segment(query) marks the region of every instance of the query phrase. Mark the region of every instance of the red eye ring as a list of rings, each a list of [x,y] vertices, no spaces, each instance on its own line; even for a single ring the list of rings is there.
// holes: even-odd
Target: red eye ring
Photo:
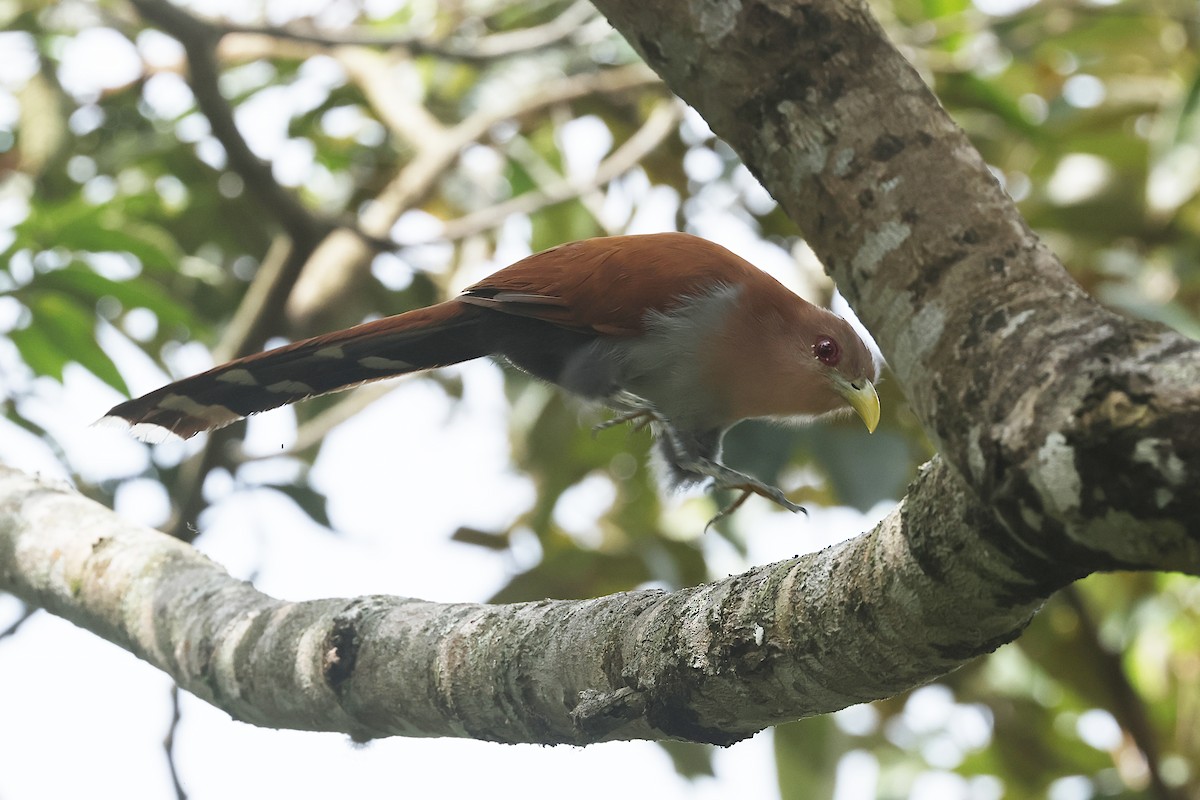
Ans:
[[[840,346],[834,339],[828,336],[819,336],[812,346],[813,354],[819,361],[827,366],[832,367],[836,366],[840,360],[841,354]]]

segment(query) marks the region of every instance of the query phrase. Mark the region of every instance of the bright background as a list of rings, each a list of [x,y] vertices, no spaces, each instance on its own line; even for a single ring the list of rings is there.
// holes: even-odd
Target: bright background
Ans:
[[[703,492],[661,500],[644,467],[648,436],[614,428],[593,437],[587,428],[604,417],[492,363],[476,362],[398,383],[311,448],[289,450],[329,401],[267,413],[212,446],[242,445],[205,475],[196,546],[266,593],[293,600],[383,592],[449,602],[585,596],[641,586],[685,586],[828,545],[866,530],[890,510],[929,449],[894,380],[883,384],[884,424],[871,438],[850,422],[800,432],[745,425],[729,439],[730,460],[804,498],[812,516],[792,517],[755,498],[716,532],[700,533],[717,506]],[[233,169],[181,76],[182,49],[122,3],[0,3],[0,371],[0,462],[69,482],[137,523],[167,527],[188,479],[180,465],[206,447],[204,439],[146,447],[117,430],[89,426],[114,403],[212,365],[212,351],[269,251],[274,223]],[[398,738],[355,747],[343,736],[254,729],[186,695],[174,741],[180,781],[190,797],[396,795],[524,797],[888,797],[947,798],[1157,796],[1198,787],[1198,584],[1176,576],[1097,576],[1052,601],[1021,640],[935,684],[902,697],[783,727],[724,750],[634,742],[573,749]],[[1196,333],[1200,108],[1194,5],[895,1],[875,8],[1039,229],[1087,288],[1112,305]],[[366,284],[333,295],[320,322],[278,324],[264,336],[270,342],[432,302],[539,248],[583,236],[685,229],[727,245],[808,297],[848,313],[794,227],[695,112],[682,109],[632,167],[600,181],[609,157],[671,107],[661,87],[596,94],[499,124],[464,149],[427,194],[382,232],[398,246],[372,260]],[[161,744],[171,724],[170,680],[119,649],[41,612],[0,640],[0,800],[78,796],[171,797],[174,792]],[[635,60],[628,48],[583,6],[564,2],[336,2],[195,4],[209,17],[253,26],[291,24],[340,35],[415,36],[459,53],[411,56],[389,49],[391,90],[447,125],[556,79],[601,72]],[[336,50],[232,34],[221,45],[221,88],[250,147],[314,213],[358,215],[413,152]],[[565,20],[569,32],[548,45],[492,62],[464,58],[488,37]],[[566,181],[567,198],[497,217],[491,225],[453,238],[454,222]],[[20,602],[0,595],[0,632],[25,616]]]

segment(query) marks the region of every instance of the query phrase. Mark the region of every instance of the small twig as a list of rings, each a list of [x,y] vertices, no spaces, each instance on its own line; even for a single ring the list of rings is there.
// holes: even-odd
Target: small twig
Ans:
[[[529,53],[554,45],[572,36],[591,20],[599,18],[591,2],[581,1],[573,4],[549,22],[517,30],[489,35],[464,43],[462,50],[470,50],[475,58],[486,60]]]
[[[1151,795],[1158,800],[1184,800],[1182,793],[1169,786],[1162,777],[1160,766],[1161,753],[1149,714],[1142,699],[1127,677],[1120,655],[1106,646],[1100,638],[1097,626],[1080,592],[1073,586],[1069,586],[1060,593],[1078,618],[1083,637],[1090,650],[1095,654],[1098,673],[1112,700],[1112,709],[1121,726],[1127,731],[1140,752],[1147,768]]]
[[[550,22],[517,30],[473,37],[452,34],[439,42],[424,36],[373,35],[354,32],[333,32],[289,26],[285,27],[240,24],[226,21],[211,23],[220,33],[263,36],[313,45],[324,48],[356,47],[374,49],[403,49],[414,55],[427,55],[452,60],[475,63],[530,53],[553,46],[571,37],[596,14],[591,2],[574,3]]]
[[[423,142],[421,148],[366,208],[360,217],[358,228],[370,236],[385,237],[403,212],[417,205],[466,146],[482,138],[498,123],[595,94],[613,94],[661,84],[660,78],[642,64],[635,64],[565,77],[539,86],[537,90],[506,104],[481,108],[431,141]],[[357,282],[365,269],[372,251],[354,234],[347,231],[335,231],[318,247],[288,303],[288,317],[302,326],[326,308],[336,305],[339,294]],[[393,118],[381,113],[381,119]]]
[[[182,785],[176,761],[175,744],[175,736],[181,719],[180,702],[180,691],[177,684],[173,684],[171,689],[170,696],[172,715],[168,729],[163,741],[163,746],[169,771],[177,800],[187,800],[188,796]]]
[[[681,116],[680,104],[672,100],[658,104],[642,127],[601,163],[593,174],[584,179],[573,179],[558,177],[534,191],[527,192],[500,203],[446,222],[440,235],[430,240],[458,240],[493,228],[514,214],[530,214],[547,207],[593,192],[626,173],[657,147],[674,131]],[[588,207],[595,217],[599,210]],[[597,221],[606,228],[604,221],[597,216]]]
[[[40,609],[24,606],[21,614],[11,623],[3,629],[0,629],[0,639],[14,635],[25,622]]]

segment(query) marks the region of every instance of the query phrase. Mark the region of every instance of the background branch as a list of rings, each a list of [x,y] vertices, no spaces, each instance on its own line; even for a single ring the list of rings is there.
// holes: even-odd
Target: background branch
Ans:
[[[550,47],[578,34],[582,26],[595,17],[594,6],[582,0],[571,5],[549,22],[511,31],[481,35],[457,33],[435,40],[425,36],[383,36],[353,32],[333,32],[302,28],[297,25],[281,27],[243,24],[223,21],[212,24],[223,33],[270,37],[328,48],[352,47],[378,49],[403,49],[416,56],[427,55],[470,63],[484,63],[502,58],[526,54]]]
[[[257,198],[267,212],[276,217],[282,227],[300,248],[309,248],[321,239],[333,226],[308,211],[294,195],[275,181],[270,165],[255,155],[237,128],[232,109],[221,93],[219,87],[219,68],[214,54],[221,35],[220,31],[165,0],[130,0],[142,16],[179,41],[187,54],[190,85],[198,106],[210,123],[213,134],[223,147],[229,160],[230,167],[242,177],[248,190]]]
[[[594,173],[579,179],[561,177],[540,186],[534,191],[527,192],[500,203],[444,223],[439,239],[455,241],[494,228],[509,216],[533,213],[548,206],[586,195],[620,177],[636,166],[676,130],[681,114],[681,108],[676,101],[665,101],[656,106],[642,126],[598,166]],[[599,210],[588,205],[594,216],[598,216]],[[603,219],[596,219],[603,226]]]
[[[1154,727],[1143,702],[1127,677],[1121,655],[1105,645],[1101,639],[1094,619],[1078,589],[1072,586],[1063,590],[1062,596],[1078,618],[1085,645],[1096,660],[1097,673],[1111,700],[1111,706],[1121,726],[1129,735],[1143,760],[1149,781],[1151,795],[1159,800],[1184,800],[1184,793],[1170,786],[1163,777],[1161,763],[1162,753]]]
[[[423,145],[360,215],[358,228],[373,236],[386,237],[401,214],[414,206],[427,194],[464,147],[479,140],[496,124],[594,94],[613,94],[646,88],[659,82],[658,76],[640,64],[566,77],[540,85],[537,89],[510,101],[482,108]],[[366,278],[371,252],[365,244],[348,232],[334,231],[316,250],[288,302],[288,317],[301,329],[321,327],[317,322],[323,310],[339,308],[342,299]],[[380,114],[384,120],[404,116],[397,114]],[[374,96],[381,98],[385,94],[377,91]]]

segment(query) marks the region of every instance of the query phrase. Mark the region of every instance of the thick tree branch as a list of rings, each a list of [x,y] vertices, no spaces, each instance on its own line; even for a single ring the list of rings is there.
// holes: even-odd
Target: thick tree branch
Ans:
[[[947,456],[928,464],[899,508],[870,533],[819,553],[757,568],[727,580],[676,592],[633,592],[582,602],[550,601],[506,606],[442,605],[386,596],[291,603],[264,596],[177,540],[126,524],[90,500],[0,468],[0,589],[76,622],[170,673],[183,687],[245,721],[278,727],[345,731],[363,739],[393,734],[465,736],[494,740],[580,743],[619,738],[677,738],[726,744],[775,723],[893,694],[933,678],[1017,636],[1045,596],[1090,571],[1121,566],[1200,572],[1200,497],[1192,489],[1200,472],[1200,357],[1194,344],[1166,330],[1117,318],[1090,301],[1027,230],[974,151],[859,4],[834,0],[746,0],[739,4],[694,3],[664,15],[653,3],[597,0],[616,25],[740,153],[807,233],[852,302],[876,333],[921,418]],[[442,168],[492,123],[478,114],[453,129],[459,145],[430,151],[420,169]],[[429,189],[413,161],[394,185],[380,223]],[[167,9],[154,0],[136,0],[139,8]]]
[[[1043,560],[1076,563],[1081,570],[1149,566],[1194,570],[1200,556],[1200,423],[1200,347],[1161,326],[1124,319],[1099,306],[1075,284],[1027,226],[968,140],[885,36],[863,3],[852,0],[748,0],[739,4],[693,3],[667,14],[640,0],[597,0],[596,4],[677,92],[735,148],[801,228],[855,309],[876,337],[920,418],[948,461],[1024,546]]]
[[[0,588],[105,637],[172,675],[180,686],[245,721],[263,726],[342,731],[363,739],[392,735],[469,736],[488,740],[585,743],[609,739],[667,738],[729,744],[771,724],[888,696],[931,679],[1017,636],[1053,585],[1017,571],[1023,554],[997,548],[1008,540],[991,535],[947,469],[935,463],[915,482],[908,501],[868,534],[818,553],[758,568],[723,581],[677,592],[641,591],[584,601],[548,601],[511,605],[441,604],[384,596],[291,603],[265,596],[183,543],[158,532],[125,523],[105,508],[64,488],[0,467]],[[1074,574],[1064,566],[1060,585]]]

